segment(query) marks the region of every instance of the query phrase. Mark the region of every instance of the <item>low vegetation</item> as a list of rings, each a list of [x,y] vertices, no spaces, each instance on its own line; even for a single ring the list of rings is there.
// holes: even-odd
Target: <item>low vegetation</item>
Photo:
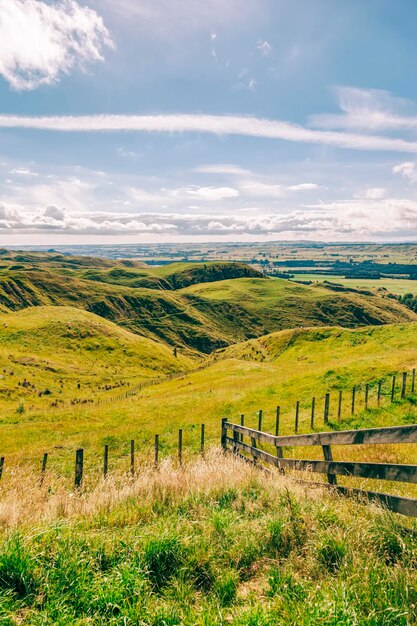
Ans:
[[[91,492],[71,493],[47,480],[41,489],[29,482],[31,476],[17,476],[2,495],[0,520],[3,530],[0,549],[0,621],[5,624],[15,624],[67,626],[71,624],[169,626],[221,625],[260,626],[325,624],[405,626],[417,621],[417,528],[415,523],[398,519],[376,507],[295,483],[276,474],[268,476],[213,449],[206,460],[195,461],[181,470],[167,462],[157,470],[144,468],[134,480],[120,475],[99,483]]]

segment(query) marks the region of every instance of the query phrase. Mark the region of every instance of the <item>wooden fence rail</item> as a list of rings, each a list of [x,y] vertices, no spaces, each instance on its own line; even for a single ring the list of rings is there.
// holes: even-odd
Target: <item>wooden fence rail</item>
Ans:
[[[383,493],[354,489],[337,485],[337,476],[346,476],[417,484],[417,465],[340,461],[333,461],[331,445],[352,445],[365,444],[369,445],[386,444],[417,443],[417,425],[317,433],[302,435],[277,436],[229,422],[224,418],[222,422],[221,441],[223,449],[232,451],[247,459],[251,457],[254,462],[263,461],[278,468],[282,471],[286,469],[310,472],[327,475],[328,483],[343,493],[352,493],[382,502],[389,510],[409,516],[417,517],[417,499],[406,498]],[[283,458],[283,447],[308,447],[310,446],[321,446],[324,460],[295,459]],[[276,455],[261,449],[256,442],[268,444],[275,448]],[[244,442],[243,437],[249,437],[251,444]],[[232,438],[227,434],[232,431]]]

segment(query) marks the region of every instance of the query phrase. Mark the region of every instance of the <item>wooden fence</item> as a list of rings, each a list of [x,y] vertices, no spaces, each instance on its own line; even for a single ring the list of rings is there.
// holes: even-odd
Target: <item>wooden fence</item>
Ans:
[[[338,461],[333,461],[332,445],[353,445],[364,444],[369,445],[386,444],[417,443],[417,425],[315,433],[302,435],[277,436],[229,422],[225,417],[222,421],[221,442],[224,451],[228,450],[253,463],[263,461],[278,468],[282,473],[287,469],[305,471],[327,475],[328,484],[342,493],[351,493],[381,502],[389,510],[408,516],[417,517],[417,499],[408,498],[382,493],[349,488],[337,484],[337,476],[349,476],[407,483],[417,483],[417,465]],[[284,447],[307,447],[310,446],[320,446],[325,460],[288,459],[284,457]],[[260,449],[258,443],[267,444],[275,448],[275,454]],[[244,441],[245,436],[250,439],[250,444]],[[232,431],[232,438],[227,434]]]
[[[77,448],[75,451],[75,462],[74,485],[77,489],[82,486],[84,478],[84,448]],[[137,449],[135,440],[131,439],[129,445],[129,466],[128,473],[133,476],[137,473],[137,468],[135,459]],[[108,476],[110,470],[111,452],[109,445],[105,444],[103,448],[103,461],[102,470],[104,479]],[[193,450],[198,442],[200,456],[204,459],[206,446],[206,429],[204,423],[199,426],[199,441],[194,443]],[[177,443],[177,461],[179,466],[183,466],[183,452],[184,446],[183,429],[179,429]],[[154,467],[157,468],[160,461],[160,435],[154,435],[153,452],[153,459]],[[42,458],[42,463],[40,475],[40,486],[44,484],[48,461],[51,455],[46,451]],[[2,479],[4,471],[6,467],[6,457],[0,456],[0,480]]]

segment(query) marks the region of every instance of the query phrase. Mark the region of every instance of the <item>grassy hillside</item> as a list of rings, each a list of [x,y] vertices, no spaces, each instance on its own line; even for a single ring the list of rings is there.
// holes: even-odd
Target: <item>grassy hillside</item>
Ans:
[[[352,327],[369,324],[379,324],[406,321],[417,321],[417,317],[412,314],[394,299],[385,297],[378,294],[355,292],[354,290],[338,291],[318,285],[306,286],[280,279],[270,279],[261,281],[254,279],[236,279],[238,280],[217,282],[206,285],[197,285],[181,291],[182,294],[212,302],[233,304],[245,313],[245,318],[255,322],[254,336],[280,329],[316,325],[338,325]],[[196,302],[198,309],[200,304]]]
[[[416,573],[417,523],[398,521],[373,506],[367,507],[325,491],[300,486],[276,473],[269,477],[240,462],[211,453],[209,460],[196,462],[180,470],[167,463],[158,470],[145,469],[134,479],[120,476],[99,482],[91,492],[75,494],[56,484],[47,491],[47,483],[41,488],[27,475],[17,474],[6,490],[2,488],[0,555],[0,622],[36,626],[104,625],[183,626],[266,626],[357,625],[410,626],[417,621],[417,578]]]
[[[32,307],[18,312],[0,315],[0,397],[16,404],[20,401],[33,408],[51,402],[58,405],[87,398],[99,397],[102,389],[127,388],[139,382],[183,371],[191,366],[191,361],[182,355],[174,356],[167,346],[129,332],[106,320],[88,312],[69,307]]]
[[[120,284],[111,284],[79,277],[76,271],[32,268],[0,271],[0,305],[3,309],[18,310],[29,307],[50,305],[59,306],[73,306],[85,309],[141,335],[167,343],[171,348],[176,346],[192,354],[207,354],[218,348],[283,328],[313,325],[330,325],[353,326],[417,320],[417,314],[390,298],[353,292],[334,292],[323,287],[308,287],[277,279],[253,278],[238,278],[196,285],[176,291],[168,290],[137,288]],[[119,271],[112,277],[123,282],[123,276],[132,270]]]
[[[14,376],[7,379],[13,387],[13,394],[2,393],[0,403],[1,418],[0,423],[1,454],[5,454],[10,467],[21,461],[39,464],[42,453],[49,450],[51,470],[72,474],[75,447],[85,447],[89,472],[101,468],[104,443],[109,443],[112,467],[128,467],[129,443],[133,437],[137,442],[138,460],[151,460],[154,435],[159,433],[162,457],[176,451],[178,428],[184,429],[184,458],[189,459],[199,448],[199,424],[206,423],[207,444],[219,442],[221,417],[238,420],[243,412],[247,425],[256,427],[259,408],[264,410],[264,428],[274,432],[276,406],[281,405],[281,433],[294,432],[295,402],[300,399],[300,432],[310,432],[311,397],[316,396],[316,430],[323,430],[324,393],[331,392],[330,414],[331,428],[344,428],[413,423],[417,421],[416,396],[399,403],[399,383],[397,379],[397,401],[390,405],[391,373],[412,369],[417,366],[417,336],[413,323],[349,330],[339,328],[305,329],[286,331],[230,348],[213,356],[205,369],[187,373],[179,378],[144,389],[132,398],[107,404],[70,404],[78,393],[83,399],[112,397],[112,393],[94,386],[93,361],[87,360],[82,370],[86,375],[86,385],[78,373],[72,377],[73,384],[51,389],[53,394],[32,400],[21,385],[25,378],[35,383],[41,371],[28,360],[25,364],[13,364]],[[414,446],[406,446],[386,451],[399,461],[408,462],[417,458]],[[350,395],[352,386],[362,384],[362,389],[358,389],[355,416],[350,414]],[[337,395],[340,388],[344,393],[341,422],[336,421]],[[382,406],[376,408],[376,386],[379,379],[384,380]],[[371,382],[369,411],[364,409],[364,385]],[[124,380],[123,364],[117,371],[117,380]],[[64,402],[63,409],[52,405],[58,398]],[[102,376],[103,383],[106,375],[113,371],[104,369]],[[25,409],[22,414],[18,410],[22,399]],[[78,381],[82,383],[80,392],[75,388]],[[335,449],[335,459],[343,451]],[[12,369],[6,360],[6,370]],[[314,450],[319,456],[322,450]]]

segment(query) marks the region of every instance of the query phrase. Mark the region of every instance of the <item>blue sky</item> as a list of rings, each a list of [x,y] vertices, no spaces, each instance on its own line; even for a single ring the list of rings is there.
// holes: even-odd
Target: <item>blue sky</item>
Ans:
[[[204,0],[87,0],[87,5],[74,1],[0,0],[0,244],[34,244],[233,240],[417,241],[417,41],[414,33],[417,5],[413,0],[392,1],[384,0]]]

